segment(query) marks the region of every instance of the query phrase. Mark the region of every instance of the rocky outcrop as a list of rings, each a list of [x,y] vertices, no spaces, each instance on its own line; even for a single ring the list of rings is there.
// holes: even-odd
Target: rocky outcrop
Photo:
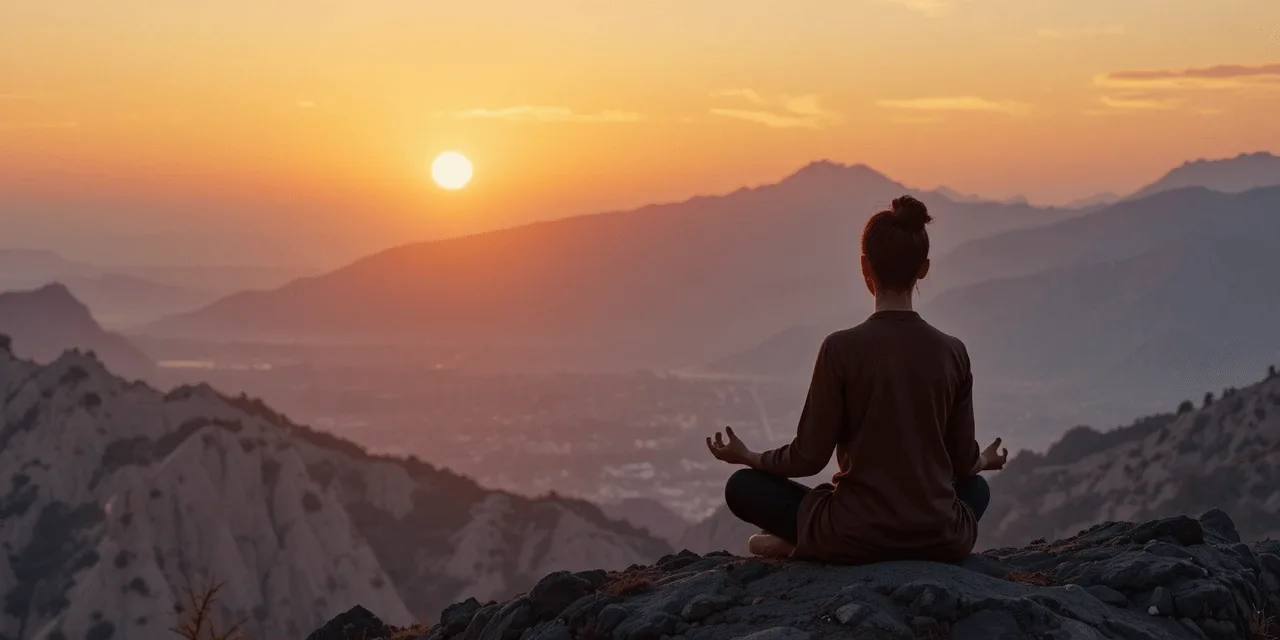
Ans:
[[[546,576],[528,593],[508,601],[483,604],[473,599],[448,607],[430,631],[399,634],[395,637],[440,640],[492,638],[535,640],[657,640],[664,637],[694,640],[802,640],[851,637],[884,639],[952,638],[956,640],[1019,639],[1235,639],[1275,637],[1270,615],[1280,607],[1280,542],[1241,543],[1232,520],[1215,509],[1197,519],[1185,516],[1139,523],[1111,522],[1094,526],[1070,538],[977,554],[959,566],[924,562],[893,562],[861,567],[839,567],[800,562],[747,559],[720,552],[700,556],[687,551],[663,558],[654,566],[635,566],[620,572],[560,572]],[[359,640],[356,635],[325,636],[325,640]]]
[[[610,520],[590,503],[557,498],[535,499],[483,489],[470,480],[418,461],[370,455],[350,442],[294,424],[256,399],[224,397],[207,386],[183,387],[167,393],[113,376],[90,354],[69,351],[43,367],[0,348],[0,544],[6,552],[0,556],[0,639],[158,638],[168,636],[187,586],[224,581],[215,615],[223,621],[245,620],[249,638],[296,638],[358,602],[396,624],[438,615],[445,605],[463,597],[506,598],[527,590],[547,572],[560,569],[620,568],[668,554],[670,546],[628,525]]]
[[[1229,390],[1216,400],[1197,409],[1185,404],[1181,412],[1140,418],[1131,425],[1103,433],[1086,428],[1075,429],[1044,454],[1024,453],[1012,459],[1005,470],[991,477],[992,500],[980,527],[979,547],[1019,545],[1030,539],[1062,537],[1092,524],[1109,520],[1144,520],[1186,513],[1200,513],[1216,506],[1236,516],[1244,539],[1280,538],[1280,470],[1275,453],[1280,450],[1280,378],[1271,370],[1263,382],[1238,390]]]

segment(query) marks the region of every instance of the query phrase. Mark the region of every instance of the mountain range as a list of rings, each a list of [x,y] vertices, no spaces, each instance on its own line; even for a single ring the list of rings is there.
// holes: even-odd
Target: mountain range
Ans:
[[[498,342],[514,347],[492,359],[506,367],[521,359],[543,366],[621,369],[697,364],[746,344],[806,316],[824,317],[857,308],[863,297],[849,283],[857,264],[855,241],[868,213],[882,208],[908,188],[867,167],[818,162],[776,184],[625,212],[578,217],[391,249],[330,273],[294,282],[274,291],[234,295],[196,312],[172,317],[146,329],[155,335],[256,339],[430,340],[465,345],[476,351]],[[934,197],[935,244],[942,252],[964,241],[1005,230],[1042,225],[1068,217],[1071,212],[986,203],[957,203]]]
[[[436,615],[443,606],[463,597],[504,598],[519,593],[550,570],[616,568],[653,560],[670,550],[668,544],[631,526],[607,518],[593,504],[558,498],[531,498],[485,490],[469,480],[418,461],[370,455],[352,443],[294,424],[256,399],[224,397],[207,386],[183,386],[166,393],[114,376],[89,353],[69,352],[43,365],[11,355],[7,339],[0,352],[0,464],[7,486],[0,488],[0,593],[4,593],[0,638],[155,638],[167,636],[185,588],[225,580],[217,614],[223,620],[247,619],[246,633],[258,638],[297,638],[355,602],[369,603],[398,624]]]
[[[87,305],[100,322],[113,328],[133,328],[167,315],[197,308],[236,291],[276,286],[305,273],[300,269],[256,267],[140,266],[104,266],[68,259],[52,251],[21,249],[0,249],[0,292],[34,289],[56,282],[63,285]]]

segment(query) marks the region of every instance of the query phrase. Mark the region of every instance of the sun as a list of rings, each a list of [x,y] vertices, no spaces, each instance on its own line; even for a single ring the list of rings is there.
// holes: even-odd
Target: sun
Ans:
[[[457,152],[449,151],[438,155],[432,165],[432,176],[436,183],[443,188],[451,190],[461,189],[468,184],[472,177],[473,171],[471,162],[463,155]]]

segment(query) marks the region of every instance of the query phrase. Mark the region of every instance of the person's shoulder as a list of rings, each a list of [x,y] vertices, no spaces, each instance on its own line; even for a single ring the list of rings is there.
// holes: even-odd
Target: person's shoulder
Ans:
[[[969,355],[966,346],[963,341],[959,338],[930,325],[931,328],[936,334],[950,349],[966,366],[969,362]]]

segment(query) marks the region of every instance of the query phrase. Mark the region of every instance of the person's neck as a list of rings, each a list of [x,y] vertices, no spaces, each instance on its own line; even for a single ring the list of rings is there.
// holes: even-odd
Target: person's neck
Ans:
[[[877,293],[875,300],[875,312],[888,311],[913,311],[911,291],[907,292],[889,292]]]

